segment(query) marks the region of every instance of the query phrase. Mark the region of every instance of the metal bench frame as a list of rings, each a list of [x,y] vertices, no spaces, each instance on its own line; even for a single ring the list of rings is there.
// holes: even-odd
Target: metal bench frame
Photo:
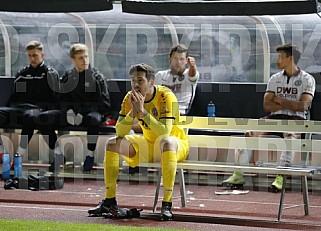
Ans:
[[[301,180],[304,211],[306,216],[310,214],[310,209],[308,191],[307,177],[320,172],[320,170],[315,168],[310,168],[307,166],[309,153],[314,152],[320,152],[321,148],[321,141],[315,140],[311,140],[312,133],[321,133],[321,121],[272,120],[258,119],[219,118],[195,117],[183,117],[181,125],[185,130],[187,134],[189,129],[232,131],[238,132],[243,131],[289,132],[305,133],[305,139],[287,140],[278,138],[254,137],[213,136],[203,135],[188,135],[191,146],[204,147],[235,149],[269,150],[276,151],[290,150],[302,153],[302,168],[293,167],[285,168],[226,165],[215,164],[215,162],[189,161],[188,160],[177,164],[178,177],[180,186],[181,202],[182,207],[186,207],[186,193],[184,175],[184,170],[225,171],[239,171],[251,173],[274,174],[278,174],[284,177],[280,198],[277,220],[281,220],[283,210],[291,207],[284,207],[285,186],[287,181],[287,176],[300,176]],[[153,207],[153,212],[156,212],[161,184],[161,163],[140,163],[140,167],[151,167],[159,169],[156,189]],[[279,143],[286,144],[281,147],[277,145],[271,148],[266,145],[262,146],[262,144]],[[295,207],[300,205],[290,206]]]

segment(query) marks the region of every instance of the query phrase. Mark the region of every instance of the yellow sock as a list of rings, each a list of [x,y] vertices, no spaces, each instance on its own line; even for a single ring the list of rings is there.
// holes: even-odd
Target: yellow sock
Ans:
[[[172,196],[176,173],[177,165],[177,159],[176,152],[174,151],[167,151],[163,153],[162,158],[162,172],[163,180],[164,194],[163,201],[166,202],[172,202]]]
[[[115,198],[116,196],[116,185],[118,177],[119,171],[119,154],[115,152],[109,151],[107,150],[105,155],[104,164],[104,177],[106,188],[106,195],[105,193],[106,198]]]

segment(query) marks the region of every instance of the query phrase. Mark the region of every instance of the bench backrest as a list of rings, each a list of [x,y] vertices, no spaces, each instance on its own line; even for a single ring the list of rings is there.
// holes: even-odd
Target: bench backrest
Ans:
[[[262,106],[262,100],[266,88],[266,84],[251,84],[241,83],[237,84],[211,83],[206,83],[198,83],[196,90],[196,94],[191,108],[188,115],[193,116],[207,116],[207,105],[211,99],[216,104],[216,116],[219,117],[242,118],[260,118],[266,115]],[[112,105],[112,110],[118,112],[123,98],[125,95],[131,88],[129,80],[109,80],[108,82]],[[4,106],[10,96],[12,89],[14,78],[0,77],[0,106]],[[321,85],[317,85],[316,93],[313,101],[313,105],[311,109],[311,120],[321,120],[321,100]],[[319,76],[315,76],[316,80]]]

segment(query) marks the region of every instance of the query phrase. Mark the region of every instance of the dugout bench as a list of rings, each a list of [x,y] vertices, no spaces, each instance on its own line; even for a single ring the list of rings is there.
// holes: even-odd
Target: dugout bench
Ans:
[[[304,211],[305,215],[309,215],[310,211],[308,191],[307,177],[320,173],[320,168],[313,166],[308,166],[308,161],[309,153],[314,152],[320,152],[321,148],[321,140],[311,140],[311,133],[321,133],[321,121],[283,120],[250,119],[234,118],[224,118],[192,117],[188,116],[182,118],[181,126],[186,129],[191,147],[238,149],[266,150],[273,151],[292,151],[301,152],[301,165],[292,167],[264,166],[239,166],[231,164],[218,164],[214,162],[186,160],[177,164],[178,177],[180,186],[181,201],[182,207],[186,207],[186,195],[184,175],[184,170],[221,171],[226,172],[239,171],[248,173],[269,174],[281,175],[284,177],[283,186],[281,192],[277,220],[281,220],[283,210],[289,208],[283,206],[285,191],[285,185],[289,176],[300,176],[302,189]],[[217,135],[213,136],[205,135],[189,135],[188,132],[193,129],[202,130],[216,130],[240,133],[246,131],[286,132],[296,132],[305,134],[305,139],[286,140],[286,139],[264,137],[224,136]],[[153,212],[157,210],[157,205],[161,183],[161,163],[140,163],[140,167],[150,167],[158,169],[158,176],[153,208]]]

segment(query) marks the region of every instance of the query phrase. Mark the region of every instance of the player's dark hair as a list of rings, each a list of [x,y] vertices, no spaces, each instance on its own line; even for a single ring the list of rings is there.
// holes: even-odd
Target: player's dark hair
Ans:
[[[171,58],[174,52],[179,53],[186,53],[186,57],[188,57],[188,51],[187,47],[183,46],[185,45],[180,44],[178,45],[177,45],[171,48],[170,55]]]
[[[299,50],[297,46],[290,44],[286,44],[284,45],[278,46],[276,49],[277,52],[284,52],[289,58],[289,56],[293,56],[294,63],[297,64],[301,56],[301,52]]]
[[[88,48],[85,44],[77,43],[75,44],[73,44],[70,48],[70,57],[73,58],[74,58],[76,54],[82,53],[87,51],[88,53]]]
[[[129,70],[129,74],[131,75],[136,72],[144,72],[146,73],[146,77],[148,81],[150,80],[154,80],[155,78],[155,73],[154,69],[150,66],[146,64],[142,63],[140,64],[135,64],[131,66]]]

